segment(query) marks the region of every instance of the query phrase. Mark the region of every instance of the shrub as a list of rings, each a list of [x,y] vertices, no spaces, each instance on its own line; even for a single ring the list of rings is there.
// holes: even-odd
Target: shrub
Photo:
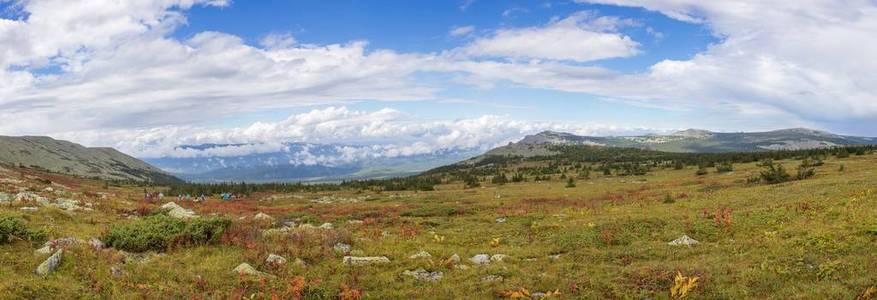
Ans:
[[[763,182],[770,184],[775,184],[784,182],[789,181],[791,176],[789,175],[781,164],[776,164],[770,159],[764,161],[761,165],[763,169],[760,174],[760,177]]]
[[[567,188],[572,188],[576,187],[576,184],[573,178],[571,176],[570,179],[569,177],[565,186]]]
[[[732,163],[728,162],[724,163],[720,163],[715,166],[716,170],[716,173],[726,173],[731,172],[733,171],[733,167]]]
[[[32,230],[27,227],[25,222],[21,217],[8,216],[0,217],[0,244],[5,244],[10,243],[16,240],[24,240],[34,242],[41,242],[45,240],[48,234],[43,230]]]
[[[707,169],[705,167],[701,167],[695,172],[696,176],[700,176],[707,175],[708,173]]]
[[[806,165],[802,163],[798,168],[797,171],[796,179],[801,180],[806,179],[815,175],[815,169]]]
[[[182,245],[205,244],[217,242],[224,232],[231,224],[231,220],[224,218],[199,218],[188,222],[160,214],[147,217],[131,223],[113,227],[104,237],[105,243],[110,246],[122,250],[134,252],[142,252],[151,250],[158,251],[163,251],[175,245]]]

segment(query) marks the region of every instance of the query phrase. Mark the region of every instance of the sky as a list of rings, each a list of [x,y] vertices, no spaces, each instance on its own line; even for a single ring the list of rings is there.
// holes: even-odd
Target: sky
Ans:
[[[382,1],[83,0],[0,0],[0,135],[47,135],[92,146],[109,146],[139,157],[182,156],[179,146],[207,143],[251,143],[266,151],[283,142],[298,142],[385,145],[406,156],[444,150],[487,149],[545,129],[588,135],[662,134],[692,127],[716,131],[760,131],[804,126],[849,135],[877,136],[877,2],[870,0],[735,0],[620,0],[502,1],[496,0]]]

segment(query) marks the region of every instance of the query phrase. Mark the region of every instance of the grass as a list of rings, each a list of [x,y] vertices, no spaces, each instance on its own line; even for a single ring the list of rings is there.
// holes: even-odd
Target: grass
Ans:
[[[490,299],[545,292],[558,299],[669,298],[703,299],[740,298],[779,299],[848,299],[875,294],[877,258],[873,253],[877,223],[877,154],[825,160],[812,178],[768,185],[747,183],[747,178],[759,175],[761,168],[755,164],[734,164],[734,171],[695,176],[696,168],[656,170],[645,176],[614,177],[592,172],[590,179],[577,179],[575,188],[554,176],[554,181],[511,183],[499,186],[483,183],[481,188],[464,189],[460,183],[437,186],[435,191],[376,192],[351,190],[278,196],[275,201],[258,201],[273,195],[261,194],[234,203],[211,199],[205,204],[179,203],[207,219],[216,213],[232,222],[212,244],[193,243],[183,247],[160,247],[162,252],[146,252],[149,261],[124,263],[124,255],[115,249],[93,250],[85,246],[68,249],[58,270],[43,280],[32,272],[45,256],[32,252],[38,246],[23,240],[0,245],[0,288],[5,298],[90,298],[293,299],[299,296],[305,299],[411,299]],[[0,207],[1,215],[23,215],[28,228],[45,228],[51,238],[71,236],[82,238],[103,237],[140,226],[152,217],[135,217],[138,211],[156,211],[160,203],[141,203],[137,199],[143,188],[116,186],[104,191],[102,183],[76,179],[70,186],[75,198],[94,204],[94,210],[71,212],[42,207],[34,213],[21,213],[17,206]],[[348,243],[359,256],[388,256],[389,264],[349,267],[341,263],[343,255],[332,248],[336,243]],[[279,236],[261,236],[262,229],[278,228],[284,220],[317,225],[331,221],[334,230],[296,228]],[[419,282],[401,273],[420,268],[445,273],[436,283]],[[258,280],[230,272],[243,261],[275,277]],[[482,266],[471,265],[468,258],[480,253],[509,255],[508,259]],[[309,201],[326,196],[353,198],[368,194],[369,201],[323,204]],[[672,247],[666,243],[685,234],[702,243],[691,247]],[[457,253],[470,268],[459,270],[444,260]],[[288,264],[277,266],[264,261],[271,252],[288,258]],[[273,216],[274,222],[255,222],[251,218],[260,211]],[[25,185],[39,192],[44,184],[30,179]],[[792,171],[800,161],[775,161]],[[431,253],[431,258],[408,258],[421,250]],[[107,198],[87,197],[85,192],[107,192]],[[501,276],[504,280],[487,282],[485,276]],[[0,189],[12,191],[14,186],[4,184]],[[122,269],[121,275],[113,275],[112,268]],[[0,175],[18,178],[18,172]],[[292,263],[298,257],[306,266]]]

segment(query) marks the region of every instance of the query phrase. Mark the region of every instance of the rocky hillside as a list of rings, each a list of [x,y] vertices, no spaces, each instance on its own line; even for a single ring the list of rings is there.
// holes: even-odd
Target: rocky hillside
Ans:
[[[801,128],[795,128],[763,132],[742,132],[732,133],[714,132],[696,129],[690,129],[666,135],[625,136],[613,137],[600,137],[582,136],[566,133],[548,131],[526,137],[518,142],[494,149],[486,153],[485,156],[521,156],[526,157],[550,155],[552,151],[550,145],[589,145],[613,147],[623,147],[672,152],[706,153],[721,152],[737,152],[783,150],[797,150],[849,145],[860,145],[877,144],[877,138],[846,136],[816,130]]]
[[[134,181],[163,183],[180,181],[178,179],[142,161],[111,148],[90,148],[71,142],[53,139],[49,137],[38,137],[34,136],[16,137],[0,136],[0,163],[12,166],[22,166],[77,176],[113,180],[130,180]]]

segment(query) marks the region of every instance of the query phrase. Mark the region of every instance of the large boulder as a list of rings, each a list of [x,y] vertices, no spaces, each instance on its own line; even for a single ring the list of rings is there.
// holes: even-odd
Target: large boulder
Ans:
[[[274,220],[274,218],[267,214],[260,212],[254,216],[254,219],[258,221],[262,221],[269,222]]]
[[[48,258],[41,264],[39,265],[35,271],[36,274],[42,276],[46,276],[55,270],[60,263],[62,258],[63,249],[59,249],[52,255]]]
[[[182,219],[188,219],[195,218],[198,216],[192,211],[184,208],[180,206],[174,202],[169,202],[161,206],[161,209],[168,211],[168,215],[175,218]]]

